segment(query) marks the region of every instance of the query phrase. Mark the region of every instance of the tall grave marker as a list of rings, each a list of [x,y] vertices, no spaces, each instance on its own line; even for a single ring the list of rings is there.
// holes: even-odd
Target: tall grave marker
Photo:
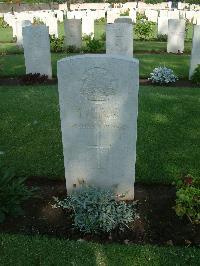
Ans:
[[[139,73],[139,67],[138,60],[127,57],[112,56],[104,55],[83,55],[63,59],[58,62],[58,83],[60,110],[62,137],[64,156],[65,173],[67,189],[69,193],[82,182],[99,187],[115,188],[119,196],[125,194],[126,199],[134,199],[134,186],[136,151],[137,125],[138,101]]]

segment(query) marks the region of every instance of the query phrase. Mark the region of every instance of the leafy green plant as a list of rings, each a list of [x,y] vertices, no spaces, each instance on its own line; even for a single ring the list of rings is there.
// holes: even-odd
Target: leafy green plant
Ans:
[[[190,26],[193,25],[188,19],[186,19],[185,28],[185,38],[188,39],[189,39],[188,36]]]
[[[127,204],[126,202],[117,200],[114,191],[109,189],[103,189],[90,186],[83,184],[80,189],[76,189],[65,199],[60,202],[58,198],[54,198],[56,203],[53,207],[57,208],[60,207],[67,210],[72,211],[72,216],[74,219],[74,226],[84,233],[93,233],[110,232],[117,227],[120,230],[124,230],[124,226],[125,227],[136,218],[134,207],[135,207],[135,203],[131,204]]]
[[[176,214],[181,217],[186,216],[187,216],[191,223],[196,224],[200,224],[200,180],[199,178],[195,178],[190,175],[189,175],[181,177],[177,180],[176,185],[177,190],[176,195],[176,204],[174,207]]]
[[[145,14],[143,13],[141,13],[137,12],[136,15],[136,21],[138,22],[142,20],[147,20],[147,18]]]
[[[101,40],[99,40],[94,38],[93,39],[91,35],[86,35],[83,37],[83,41],[84,41],[86,46],[84,47],[84,51],[87,52],[91,53],[102,52],[104,49],[104,42]]]
[[[192,83],[199,85],[200,85],[200,63],[195,69],[193,75],[192,73],[191,79]]]
[[[5,22],[5,21],[3,17],[0,17],[0,28],[6,28],[10,26]]]
[[[15,178],[14,176],[9,170],[1,169],[0,174],[0,223],[2,223],[5,219],[7,215],[13,216],[15,217],[23,214],[22,204],[31,197],[35,196],[35,189],[29,189],[24,185],[25,178]]]
[[[168,41],[167,40],[167,35],[161,34],[157,36],[157,41],[164,42]]]
[[[34,16],[33,21],[33,25],[37,25],[44,24],[44,22],[39,18],[35,18]]]
[[[60,38],[55,37],[55,35],[49,35],[50,37],[50,43],[51,51],[56,53],[59,52],[63,52],[64,50],[64,36],[63,36]]]
[[[96,23],[106,23],[106,18],[105,17],[101,17],[101,18],[95,20]]]
[[[177,79],[178,81],[178,77],[174,74],[173,70],[166,67],[163,67],[159,66],[154,69],[152,73],[150,73],[150,78],[147,79],[154,83],[159,84],[161,85],[166,84],[164,85],[176,82]]]
[[[139,40],[146,40],[150,39],[151,36],[153,32],[153,27],[155,23],[144,19],[145,20],[140,20],[136,23],[135,28],[135,33]]]
[[[100,40],[103,42],[107,41],[106,40],[106,33],[105,32],[100,36]]]
[[[81,49],[76,47],[77,46],[70,45],[66,47],[68,48],[66,49],[68,53],[80,53],[81,51]]]
[[[120,12],[120,16],[129,16],[129,10],[127,8],[127,10],[121,13]]]

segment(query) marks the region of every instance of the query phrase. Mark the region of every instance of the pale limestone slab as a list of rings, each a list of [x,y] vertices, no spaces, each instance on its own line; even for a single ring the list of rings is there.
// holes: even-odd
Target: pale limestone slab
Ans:
[[[158,35],[167,35],[168,33],[168,17],[164,17],[164,16],[162,17],[158,17]]]
[[[133,57],[133,28],[132,24],[124,23],[115,23],[113,24],[107,24],[106,27],[106,54],[112,54],[125,56],[129,56]]]
[[[184,49],[184,45],[185,29],[185,20],[183,19],[169,19],[168,22],[168,33],[167,52],[170,53],[183,53]]]
[[[76,48],[81,48],[82,44],[82,30],[81,19],[66,19],[64,23],[65,35],[65,45],[66,47],[71,46],[78,47]]]
[[[50,45],[48,28],[44,25],[39,25],[35,26],[23,27],[23,39],[24,53],[26,70],[26,74],[33,73],[39,73],[42,75],[47,75],[49,79],[50,78],[52,77],[51,56],[50,51]]]
[[[139,70],[139,65],[138,60],[127,57],[100,55],[83,55],[64,58],[58,62],[58,85],[62,136],[64,159],[66,183],[68,193],[70,193],[74,187],[79,187],[80,183],[85,182],[90,185],[94,185],[100,187],[114,187],[119,195],[126,193],[126,199],[134,199],[134,185],[136,153],[137,124],[138,104]]]
[[[122,16],[120,17],[116,19],[115,19],[114,23],[125,23],[132,24],[133,22],[132,23],[132,18],[127,16]]]
[[[15,27],[16,32],[15,32],[17,39],[17,45],[19,46],[23,46],[23,42],[22,29],[24,27],[30,26],[31,24],[32,23],[28,20],[16,20],[16,29]]]
[[[83,16],[82,19],[82,33],[83,37],[85,35],[92,35],[90,36],[94,37],[94,18],[89,16]]]
[[[190,65],[189,78],[191,78],[192,74],[193,74],[195,69],[200,63],[200,27],[199,25],[195,25],[194,27],[193,34],[192,49],[190,61]]]

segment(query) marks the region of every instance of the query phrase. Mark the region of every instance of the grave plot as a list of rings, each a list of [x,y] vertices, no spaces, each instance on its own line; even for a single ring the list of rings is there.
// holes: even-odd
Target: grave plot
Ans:
[[[0,208],[0,237],[1,249],[0,264],[4,265],[9,263],[35,265],[64,265],[69,262],[74,265],[95,264],[116,265],[144,265],[148,264],[159,265],[199,265],[200,232],[199,227],[200,207],[199,203],[200,191],[199,181],[200,173],[200,139],[199,135],[200,115],[200,83],[199,56],[199,16],[198,7],[193,11],[183,4],[181,8],[172,10],[170,3],[159,3],[153,7],[141,2],[136,9],[136,3],[124,3],[122,7],[115,5],[112,9],[108,3],[86,3],[78,5],[71,5],[71,11],[67,10],[66,4],[60,5],[60,10],[50,10],[24,11],[4,14],[0,14]],[[64,240],[52,240],[55,246],[51,247],[51,236]],[[17,233],[19,236],[6,235]],[[118,252],[119,243],[122,251]],[[8,170],[13,169],[14,175]],[[21,238],[20,234],[28,235]]]

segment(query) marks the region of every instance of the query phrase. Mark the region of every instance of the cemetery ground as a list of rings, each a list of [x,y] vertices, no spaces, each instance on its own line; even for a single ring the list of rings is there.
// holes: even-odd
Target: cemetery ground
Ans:
[[[52,209],[53,195],[62,197],[65,193],[64,172],[60,125],[57,85],[44,84],[39,86],[21,86],[17,85],[19,78],[25,74],[25,69],[23,53],[18,48],[12,40],[10,29],[0,29],[0,80],[9,79],[14,81],[11,86],[4,85],[0,87],[0,97],[1,101],[0,110],[1,115],[0,126],[1,130],[0,149],[0,158],[3,164],[13,169],[16,176],[27,176],[27,187],[38,186],[38,198],[31,199],[24,204],[25,215],[18,218],[7,217],[6,223],[0,225],[0,264],[5,265],[19,264],[28,265],[64,265],[68,262],[77,265],[165,265],[200,265],[200,233],[198,225],[192,225],[187,218],[179,219],[173,209],[175,202],[175,189],[171,184],[180,175],[189,173],[196,177],[200,177],[200,136],[199,132],[200,116],[199,102],[200,96],[200,88],[178,87],[140,86],[139,95],[139,109],[135,197],[138,202],[137,208],[140,217],[122,233],[114,232],[110,235],[84,235],[73,229],[72,220],[61,209]],[[182,55],[166,54],[166,42],[150,41],[134,41],[135,55],[140,61],[140,78],[147,78],[155,66],[164,65],[173,69],[180,79],[188,80],[190,41],[186,42],[186,52]],[[70,54],[62,53],[52,53],[53,76],[56,77],[56,61]],[[103,31],[103,25],[96,25],[96,35],[100,36]],[[60,35],[63,29],[61,24],[60,29]]]

